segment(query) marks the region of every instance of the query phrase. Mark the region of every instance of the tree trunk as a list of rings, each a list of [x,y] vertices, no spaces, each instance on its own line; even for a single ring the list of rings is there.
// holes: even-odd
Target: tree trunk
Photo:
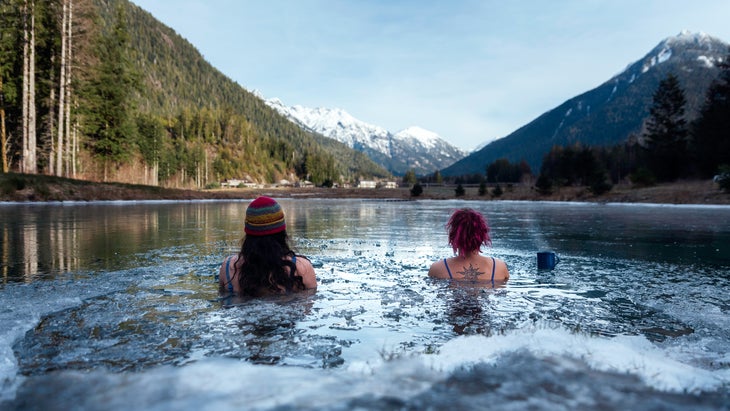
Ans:
[[[22,148],[21,171],[25,173],[37,173],[36,160],[36,132],[35,85],[35,33],[34,4],[32,0],[29,7],[28,0],[25,0],[23,7],[23,58],[22,115]],[[30,28],[27,20],[30,16]]]
[[[49,105],[49,113],[47,117],[48,123],[48,140],[50,140],[50,149],[48,155],[48,163],[46,173],[52,175],[55,171],[55,148],[54,123],[56,99],[55,88],[51,86],[50,88]],[[54,71],[49,69],[49,84],[54,85],[53,77]],[[55,56],[51,56],[51,66],[53,66]]]
[[[72,177],[76,178],[77,172],[77,164],[76,159],[77,159],[76,155],[79,151],[78,140],[78,123],[74,123],[72,138],[73,143],[72,146],[72,151],[71,155],[72,159],[71,163],[72,165]]]
[[[56,170],[55,174],[58,176],[63,176],[63,159],[64,137],[66,106],[66,74],[67,52],[67,38],[66,34],[67,16],[67,0],[64,0],[62,8],[61,52],[59,83],[59,108],[58,131],[56,155]]]
[[[35,174],[37,171],[37,147],[36,124],[37,117],[35,93],[36,95],[35,81],[35,0],[31,0],[30,5],[31,26],[30,33],[30,41],[29,50],[30,54],[29,61],[29,93],[28,102],[29,106],[28,127],[28,168],[27,172]]]
[[[68,0],[68,14],[66,31],[67,43],[67,49],[66,80],[66,108],[65,123],[66,146],[67,148],[66,153],[67,159],[66,172],[67,176],[75,177],[75,156],[73,150],[73,145],[71,139],[71,117],[70,113],[71,101],[71,90],[72,46],[72,0]]]
[[[23,22],[23,68],[22,91],[22,118],[21,131],[22,135],[21,148],[22,149],[21,153],[22,157],[20,163],[20,168],[21,172],[27,172],[28,142],[28,119],[29,115],[28,110],[29,64],[28,35],[28,1],[25,0],[23,4],[22,16]]]
[[[7,159],[7,140],[5,120],[4,97],[2,75],[0,75],[0,154],[2,157],[2,172],[6,173],[9,171]]]

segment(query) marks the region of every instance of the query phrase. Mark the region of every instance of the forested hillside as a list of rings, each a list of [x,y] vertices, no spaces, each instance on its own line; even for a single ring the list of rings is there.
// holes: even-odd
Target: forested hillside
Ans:
[[[28,173],[42,173],[93,180],[108,180],[180,187],[203,187],[228,178],[249,179],[258,182],[274,182],[280,179],[308,179],[318,183],[354,180],[363,177],[386,176],[387,172],[365,156],[333,140],[303,131],[210,65],[190,43],[127,0],[4,0],[0,5],[0,120],[2,124],[3,171],[13,170]]]

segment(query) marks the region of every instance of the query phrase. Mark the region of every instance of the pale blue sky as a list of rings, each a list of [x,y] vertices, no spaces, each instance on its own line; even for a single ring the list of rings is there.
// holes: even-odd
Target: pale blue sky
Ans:
[[[506,135],[568,99],[597,86],[649,52],[659,42],[684,30],[703,32],[730,43],[730,0],[442,0],[131,0],[190,41],[212,65],[249,90],[257,90],[267,98],[278,97],[287,105],[342,108],[358,119],[396,132],[414,124],[437,133],[453,144],[466,150]]]

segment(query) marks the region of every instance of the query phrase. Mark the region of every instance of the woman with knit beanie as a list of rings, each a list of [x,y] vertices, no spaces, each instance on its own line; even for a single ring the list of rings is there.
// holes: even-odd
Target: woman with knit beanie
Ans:
[[[288,294],[318,287],[315,272],[308,259],[294,253],[289,246],[284,215],[280,205],[272,198],[261,196],[250,203],[246,211],[244,235],[240,252],[226,258],[220,268],[219,283],[222,292],[256,297],[272,294]]]
[[[448,240],[456,256],[437,261],[432,264],[429,270],[429,277],[448,279],[473,281],[478,282],[490,282],[493,286],[496,282],[505,283],[509,278],[509,270],[504,261],[493,257],[482,256],[480,252],[482,246],[491,246],[491,240],[489,234],[490,229],[484,217],[478,212],[472,209],[465,208],[454,211],[447,224]]]

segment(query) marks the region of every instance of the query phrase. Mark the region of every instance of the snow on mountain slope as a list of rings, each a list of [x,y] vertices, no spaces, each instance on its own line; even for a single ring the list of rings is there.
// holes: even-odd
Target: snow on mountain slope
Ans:
[[[411,126],[395,134],[394,138],[401,140],[414,140],[426,148],[434,148],[443,140],[435,133],[416,126]]]
[[[390,137],[388,131],[380,127],[368,124],[353,117],[343,109],[316,108],[309,108],[298,105],[292,106],[287,106],[277,98],[265,100],[268,105],[306,129],[337,140],[355,149],[361,145],[366,146],[376,151],[387,155],[390,150]]]
[[[578,142],[586,146],[609,146],[622,143],[632,136],[641,136],[645,122],[650,113],[653,96],[660,82],[670,74],[675,75],[679,81],[686,99],[685,119],[691,121],[697,116],[705,99],[706,92],[710,85],[720,74],[719,64],[727,59],[729,45],[720,39],[701,32],[697,33],[683,31],[677,35],[666,38],[641,58],[627,65],[625,69],[598,86],[569,99],[503,138],[490,142],[441,172],[443,176],[452,176],[482,172],[485,164],[490,164],[500,158],[505,158],[512,162],[527,161],[535,174],[539,171],[545,154],[553,147],[572,145]]]
[[[309,108],[298,105],[294,106],[287,106],[280,99],[263,100],[271,107],[303,128],[337,140],[370,156],[375,162],[380,164],[396,175],[400,175],[412,168],[417,174],[428,174],[445,167],[464,157],[466,152],[448,143],[435,133],[419,127],[411,127],[394,134],[381,127],[358,120],[341,108]]]

